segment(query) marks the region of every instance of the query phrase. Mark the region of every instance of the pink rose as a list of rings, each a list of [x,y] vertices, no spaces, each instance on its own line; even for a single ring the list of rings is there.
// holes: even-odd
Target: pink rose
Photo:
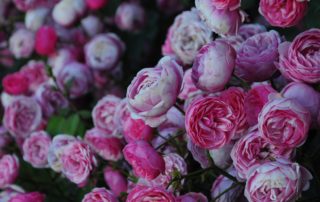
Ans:
[[[27,29],[22,28],[13,33],[9,40],[9,46],[10,50],[14,56],[15,58],[19,59],[24,58],[28,58],[32,53],[34,49],[35,43],[35,37],[33,32]]]
[[[38,7],[40,8],[33,9],[26,12],[24,23],[25,23],[26,28],[30,30],[35,32],[36,31],[44,24],[47,17],[49,13],[50,9],[45,7]]]
[[[204,194],[200,193],[191,192],[187,193],[176,198],[176,201],[179,202],[208,202],[208,201],[207,197]]]
[[[299,34],[291,43],[287,42],[282,43],[279,47],[279,53],[280,55],[279,62],[277,65],[278,68],[285,77],[291,80],[296,81],[300,81],[308,83],[319,83],[320,81],[320,45],[320,29],[311,29]],[[307,3],[305,2],[301,2],[298,4]]]
[[[106,167],[104,170],[104,179],[106,183],[108,186],[116,196],[120,196],[121,194],[122,193],[127,192],[128,187],[127,183],[127,179],[122,175],[120,171],[115,170],[110,167]]]
[[[98,16],[93,15],[89,15],[81,20],[81,24],[85,32],[91,37],[93,37],[98,34],[102,32],[104,27],[104,25],[102,21]]]
[[[14,183],[14,182],[18,176],[19,172],[19,166],[20,168],[19,160],[16,155],[12,155],[6,154],[0,158],[0,188],[3,189]]]
[[[116,135],[118,132],[116,123],[114,121],[115,111],[118,104],[120,103],[121,99],[113,95],[107,95],[100,100],[98,102],[93,109],[92,114],[93,122],[95,126],[96,127],[104,131],[109,135]]]
[[[17,194],[17,195],[12,197],[8,202],[44,202],[45,200],[45,195],[41,193],[37,192],[30,192],[28,193],[23,193]]]
[[[112,136],[104,131],[97,128],[93,128],[93,129],[87,131],[85,135],[84,139],[92,148],[92,149],[104,159],[106,160],[115,161],[119,160],[122,156],[121,152],[123,147],[121,140],[119,138]]]
[[[63,150],[61,156],[62,172],[70,181],[75,183],[79,185],[80,186],[84,185],[87,181],[90,174],[93,170],[94,168],[97,164],[97,162],[93,153],[88,145],[80,141],[73,141],[68,144]]]
[[[151,201],[172,202],[176,202],[175,198],[172,193],[168,192],[164,189],[159,187],[153,187],[141,186],[137,185],[129,194],[127,198],[127,202],[132,202]]]
[[[197,55],[193,64],[192,71],[192,78],[194,83],[199,89],[213,93],[222,90],[225,86],[231,77],[233,70],[235,66],[236,53],[232,46],[225,42],[221,41],[214,41],[202,47],[199,51]],[[218,61],[214,63],[212,61]]]
[[[211,1],[214,6],[218,9],[224,10],[228,9],[232,11],[233,10],[238,9],[240,6],[240,2],[241,4],[240,0],[213,0]]]
[[[97,10],[103,8],[108,2],[108,0],[86,0],[86,3],[88,7],[92,10]]]
[[[140,140],[151,141],[153,137],[153,130],[150,126],[146,125],[144,121],[141,119],[132,119],[130,116],[125,122],[123,126],[123,133],[125,138],[127,142],[132,142],[138,140]]]
[[[262,25],[257,23],[258,24],[244,24],[240,26],[238,34],[245,40],[246,40],[251,37],[257,34],[263,33],[267,31],[266,27]]]
[[[238,35],[230,35],[228,36],[222,37],[215,39],[216,42],[219,41],[225,42],[232,46],[236,52],[237,51],[240,49],[240,48],[243,42],[245,41],[242,36]]]
[[[33,98],[21,96],[14,99],[5,109],[3,121],[4,125],[14,137],[18,138],[19,137],[24,138],[28,136],[32,132],[39,128],[42,120],[42,114],[40,105]]]
[[[229,143],[234,136],[236,131],[237,125],[237,118],[232,106],[227,103],[222,99],[218,97],[210,97],[201,98],[197,99],[191,103],[188,107],[186,114],[186,122],[185,120],[186,130],[188,135],[195,144],[200,147],[207,149],[216,149],[220,148]]]
[[[307,4],[308,4],[307,0],[275,0],[271,1],[267,0],[260,0],[259,11],[262,16],[273,26],[282,27],[290,27],[296,25],[303,17],[307,9]]]
[[[51,139],[49,135],[44,131],[37,131],[39,132],[34,132],[24,141],[22,149],[23,151],[23,158],[26,162],[30,163],[33,167],[38,168],[44,168],[48,166],[48,153],[49,147],[51,143]]]
[[[91,192],[87,193],[82,200],[82,202],[104,202],[102,201],[109,202],[116,202],[118,201],[115,195],[110,191],[104,188],[94,188]]]
[[[23,74],[19,72],[15,72],[15,73],[5,75],[2,81],[2,85],[4,89],[5,92],[11,95],[20,95],[27,94],[29,91],[29,81],[27,77]]]
[[[277,91],[273,89],[271,85],[267,83],[256,83],[258,84],[253,84],[251,88],[247,93],[244,100],[244,107],[246,115],[246,118],[250,126],[255,126],[258,122],[258,116],[261,111],[263,107],[269,100],[268,98],[270,94],[278,93],[277,92]]]
[[[300,146],[304,143],[307,138],[310,125],[311,121],[311,117],[310,112],[296,101],[292,99],[284,98],[278,98],[280,99],[275,99],[266,104],[259,115],[258,122],[258,126],[263,138],[264,138],[270,143],[276,146],[281,147],[285,147],[292,148]]]
[[[125,97],[124,99],[122,99],[116,107],[114,117],[114,122],[116,125],[118,129],[122,134],[123,132],[123,126],[126,121],[126,120],[130,118],[130,112],[127,106],[127,101]]]
[[[127,100],[129,109],[132,113],[133,118],[140,118],[144,120],[146,124],[152,127],[157,127],[166,120],[166,114],[169,109],[173,106],[180,91],[183,76],[182,67],[173,59],[169,57],[163,57],[159,62],[155,68],[146,68],[140,71],[132,81],[127,90]]]
[[[152,146],[145,141],[141,140],[140,141],[132,142],[126,145],[124,149],[123,148],[123,153],[125,158],[132,166],[135,174],[140,177],[144,178],[148,180],[151,180],[155,178],[165,171],[165,163],[163,158],[156,151]]]
[[[29,91],[33,93],[37,90],[40,85],[48,81],[49,79],[46,72],[45,65],[42,61],[38,61],[30,60],[28,63],[21,68],[20,72],[26,76],[29,81]]]
[[[295,201],[301,196],[301,192],[309,189],[309,182],[312,178],[312,176],[308,170],[296,163],[292,163],[283,159],[279,159],[276,161],[267,162],[257,167],[253,167],[250,172],[246,183],[245,190],[245,195],[249,202],[255,202],[262,201],[266,202],[277,201]]]
[[[185,100],[189,97],[192,97],[193,95],[198,93],[201,92],[195,85],[192,80],[192,69],[187,69],[184,74],[183,79],[182,85],[180,93],[178,97],[180,99]]]
[[[69,26],[73,24],[78,18],[82,17],[86,10],[86,5],[85,0],[71,0],[73,1],[67,0],[60,0],[54,7],[52,11],[52,17],[55,22],[59,25],[65,26]],[[95,3],[98,0],[94,0]]]
[[[143,8],[138,3],[130,2],[124,2],[119,5],[119,6],[116,11],[115,18],[115,22],[119,29],[127,31],[136,31],[140,29],[144,26],[146,19],[145,12]]]
[[[55,52],[56,48],[57,39],[57,35],[55,29],[51,27],[47,26],[43,26],[39,28],[36,34],[35,45],[35,49],[38,54],[43,56],[47,56]]]

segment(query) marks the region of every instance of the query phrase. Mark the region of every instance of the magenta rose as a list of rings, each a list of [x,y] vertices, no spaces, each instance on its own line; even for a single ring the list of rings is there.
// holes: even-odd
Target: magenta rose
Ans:
[[[28,63],[21,68],[20,72],[26,76],[29,82],[29,91],[33,93],[38,89],[38,87],[49,80],[49,78],[47,75],[44,62],[40,61],[30,60]]]
[[[262,25],[257,23],[258,24],[244,24],[240,26],[238,34],[245,40],[257,34],[266,32],[267,31],[266,27]]]
[[[130,116],[125,122],[123,126],[123,133],[125,138],[127,142],[132,142],[137,140],[141,140],[150,141],[153,139],[153,128],[145,124],[145,122],[141,119],[132,119]]]
[[[214,6],[218,9],[225,10],[227,9],[232,10],[238,9],[240,6],[240,2],[241,4],[240,0],[213,0],[211,1]]]
[[[8,202],[44,202],[45,200],[45,195],[41,193],[37,192],[30,192],[28,193],[21,193],[16,195],[11,198],[10,199]]]
[[[137,176],[150,180],[154,179],[158,176],[165,171],[165,163],[163,157],[157,153],[157,151],[148,143],[146,141],[140,140],[141,141],[132,142],[126,145],[124,149],[123,148],[123,153],[125,158],[132,166],[134,170],[134,172]]]
[[[82,200],[82,202],[118,202],[118,201],[115,195],[110,191],[105,188],[94,188],[91,192],[87,193]]]
[[[259,11],[262,16],[273,26],[281,27],[285,28],[286,27],[290,27],[296,25],[303,17],[307,9],[307,4],[308,4],[307,0],[272,0],[274,1],[266,0],[260,0]]]
[[[29,90],[29,81],[27,77],[23,74],[19,72],[14,72],[16,73],[8,74],[2,79],[2,84],[4,91],[5,92],[11,95],[24,95],[28,94]]]
[[[127,180],[126,177],[123,176],[120,171],[112,169],[111,167],[106,167],[103,172],[104,172],[104,179],[106,183],[111,190],[116,196],[120,196],[121,194],[122,193],[127,192],[128,186]]]
[[[116,11],[115,18],[115,22],[118,27],[122,30],[129,31],[137,31],[143,27],[145,23],[146,19],[146,17],[144,9],[138,3],[130,2],[124,2],[119,5],[119,6]]]
[[[14,182],[18,176],[19,172],[19,166],[20,168],[19,160],[16,155],[12,155],[6,154],[7,155],[3,155],[0,159],[0,188],[3,189],[14,183]]]
[[[280,54],[279,62],[277,65],[278,68],[285,77],[291,80],[296,81],[300,81],[308,83],[319,83],[320,81],[320,29],[311,29],[301,33],[297,36],[295,38],[292,43],[286,42],[282,43],[279,47],[279,56]]]
[[[301,166],[297,163],[292,163],[283,159],[279,159],[276,161],[267,162],[257,167],[253,167],[249,173],[248,179],[246,183],[245,190],[245,195],[249,202],[258,202],[262,201],[266,202],[277,201],[295,201],[301,196],[301,192],[309,189],[309,182],[312,178],[312,176],[308,170]]]
[[[176,198],[176,201],[179,202],[208,202],[208,201],[207,197],[204,194],[200,193],[191,192],[187,193]]]
[[[58,38],[56,31],[53,27],[47,26],[42,26],[37,30],[36,34],[35,43],[35,50],[39,55],[44,56],[48,56],[56,51],[56,46]]]
[[[197,99],[190,104],[186,112],[186,118],[185,122],[187,134],[196,145],[203,148],[208,149],[216,149],[220,148],[229,143],[234,136],[237,128],[237,118],[232,106],[219,97],[214,97],[210,96],[203,98]]]
[[[262,136],[264,138],[270,143],[276,146],[281,147],[285,147],[292,148],[300,146],[304,143],[307,138],[310,125],[311,121],[311,117],[310,112],[296,101],[292,99],[284,98],[279,98],[271,101],[264,106],[258,118],[258,126]]]
[[[214,41],[206,45],[201,48],[198,53],[193,64],[192,71],[192,78],[194,83],[199,89],[213,93],[222,90],[227,83],[231,77],[233,70],[235,66],[236,53],[232,46],[225,42],[221,41]],[[213,64],[212,61],[217,61]]]
[[[48,153],[49,147],[51,143],[51,139],[49,135],[44,131],[36,131],[38,132],[34,132],[24,141],[22,149],[23,151],[23,158],[26,162],[30,163],[33,167],[38,168],[43,168],[48,167]]]
[[[146,124],[152,127],[157,127],[166,120],[166,113],[175,103],[180,90],[183,77],[183,73],[182,68],[174,59],[168,56],[162,58],[159,62],[156,67],[152,68],[146,68],[140,71],[132,81],[130,85],[127,90],[127,100],[129,109],[132,113],[132,118],[140,118],[144,120]]]
[[[164,189],[159,187],[150,187],[137,185],[129,194],[127,198],[127,202],[132,202],[151,201],[172,202],[176,202],[175,198],[172,193],[168,192]]]

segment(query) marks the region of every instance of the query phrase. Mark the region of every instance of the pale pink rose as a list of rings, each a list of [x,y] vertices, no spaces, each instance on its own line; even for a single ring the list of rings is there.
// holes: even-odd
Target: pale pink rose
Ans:
[[[132,166],[135,174],[140,177],[150,180],[154,179],[158,176],[165,171],[165,163],[163,157],[159,155],[155,149],[148,143],[146,141],[141,140],[127,144],[123,150],[123,153],[125,158]]]
[[[222,148],[209,150],[209,152],[210,156],[213,161],[215,165],[223,169],[225,169],[229,167],[232,163],[232,159],[231,158],[230,153],[232,149],[234,144],[232,143],[228,144],[227,144],[224,146]],[[205,154],[207,154],[206,152]]]
[[[34,93],[38,88],[41,85],[49,80],[49,78],[46,72],[45,66],[44,62],[40,61],[30,60],[28,63],[21,68],[20,73],[24,75],[28,80],[29,85],[28,87],[30,92]]]
[[[85,32],[91,37],[92,37],[102,32],[103,28],[103,23],[97,16],[93,15],[89,15],[81,20],[81,24]]]
[[[257,24],[244,24],[240,26],[238,34],[245,40],[257,34],[266,32],[267,31],[266,27],[260,24],[256,23]]]
[[[130,118],[130,112],[127,106],[127,99],[125,98],[123,98],[116,107],[114,117],[114,122],[120,132],[123,133],[123,126],[126,120]]]
[[[264,140],[259,132],[256,130],[250,132],[245,136],[240,139],[234,146],[230,154],[233,161],[233,164],[238,173],[238,176],[242,179],[246,179],[249,171],[251,167],[263,164],[263,163],[274,160],[280,157],[290,159],[293,157],[293,150],[285,148],[277,147],[271,144]]]
[[[127,31],[137,31],[141,29],[144,25],[146,20],[146,15],[144,10],[142,6],[135,2],[124,2],[119,5],[119,6],[116,11],[115,16],[115,23],[118,27],[119,29]]]
[[[118,201],[115,195],[110,191],[105,188],[94,188],[91,192],[87,193],[82,200],[82,202],[116,202]]]
[[[239,0],[213,0],[211,1],[214,6],[218,9],[225,10],[227,9],[232,10],[238,9],[240,6],[241,1]]]
[[[55,77],[58,77],[59,72],[69,63],[73,62],[73,61],[77,60],[77,54],[72,47],[68,47],[60,49],[53,54],[50,55],[48,59],[48,63],[52,69],[52,72]]]
[[[137,185],[129,194],[127,198],[127,202],[133,202],[150,201],[169,202],[176,202],[176,200],[172,193],[165,190],[165,189],[158,187],[150,187]]]
[[[10,199],[8,202],[44,202],[45,200],[45,195],[39,192],[31,192],[27,193],[21,193],[16,195],[11,198]]]
[[[104,170],[104,179],[106,183],[111,190],[116,196],[120,196],[121,194],[122,193],[127,192],[128,186],[127,180],[126,177],[123,176],[120,171],[112,169],[111,167],[106,167]]]
[[[186,130],[188,135],[195,144],[200,147],[206,149],[217,149],[222,147],[230,142],[232,138],[234,138],[237,127],[237,119],[236,114],[231,106],[220,97],[216,97],[208,96],[210,97],[201,98],[197,99],[191,103],[188,107],[186,114],[186,122],[185,120]]]
[[[207,150],[200,147],[196,145],[188,138],[187,144],[187,148],[190,152],[194,160],[198,162],[202,168],[206,168],[210,166],[210,159],[209,159],[207,154]]]
[[[285,77],[291,80],[296,81],[300,81],[308,83],[319,83],[320,81],[320,29],[311,29],[301,33],[294,39],[292,43],[286,42],[282,43],[279,47],[279,56],[280,54],[279,62],[277,65],[278,68]]]
[[[49,8],[41,7],[39,8],[38,8],[30,10],[27,11],[25,17],[25,24],[26,28],[27,28],[35,32],[45,23],[46,18],[48,15],[50,11],[50,9]]]
[[[144,120],[146,124],[152,127],[157,127],[166,120],[166,114],[169,109],[173,106],[180,91],[183,76],[182,67],[173,59],[168,56],[162,58],[159,62],[156,67],[152,68],[146,68],[140,71],[132,81],[127,90],[127,97],[128,107],[132,114],[131,116],[134,118],[140,118]]]
[[[0,188],[3,189],[14,183],[14,182],[18,176],[19,172],[19,166],[20,168],[19,160],[16,155],[12,155],[6,154],[0,158]]]
[[[121,99],[113,95],[107,95],[100,100],[98,102],[93,109],[92,114],[93,122],[95,126],[96,127],[104,131],[109,135],[116,135],[118,132],[116,123],[114,121],[115,111],[118,104],[120,103]]]
[[[84,0],[62,0],[54,6],[52,13],[52,17],[57,24],[64,26],[68,26],[73,24],[77,19],[83,15],[86,9],[86,4]]]
[[[281,147],[285,147],[292,148],[301,146],[304,143],[308,136],[308,132],[310,125],[311,121],[311,117],[310,112],[296,101],[292,99],[286,98],[279,98],[271,101],[266,104],[263,108],[258,118],[258,126],[262,136],[264,138],[270,143],[276,146]]]
[[[227,43],[220,40],[221,41],[214,41],[202,47],[199,51],[197,55],[193,64],[192,71],[192,78],[195,86],[204,91],[207,91],[212,93],[217,92],[223,89],[230,79],[235,66],[236,53],[232,46]]]
[[[208,202],[208,201],[207,197],[204,194],[200,193],[190,192],[188,193],[187,193],[176,198],[176,202]]]
[[[127,142],[132,142],[137,140],[141,140],[150,141],[153,139],[153,128],[145,124],[145,122],[141,119],[132,119],[130,116],[125,122],[123,126],[123,133],[125,138]]]
[[[312,175],[308,170],[301,166],[297,163],[292,163],[283,159],[279,159],[276,161],[267,162],[257,167],[253,167],[249,173],[248,179],[246,183],[245,190],[245,195],[249,202],[255,202],[262,201],[266,202],[277,201],[295,201],[301,196],[301,192],[308,190],[310,185],[309,181],[312,179]]]
[[[121,153],[123,146],[121,140],[119,138],[112,136],[104,131],[97,128],[93,128],[93,129],[87,131],[85,135],[84,139],[92,148],[96,153],[104,159],[106,160],[115,161],[119,160],[122,156],[122,151]]]
[[[181,90],[179,95],[178,98],[182,100],[186,100],[189,97],[191,97],[196,94],[200,92],[200,91],[195,85],[193,82],[192,77],[192,69],[189,69],[185,71],[182,84]]]
[[[258,122],[258,116],[261,111],[263,107],[269,100],[269,95],[272,94],[277,93],[277,91],[273,89],[271,85],[267,83],[256,83],[251,86],[251,88],[247,93],[244,100],[244,107],[246,115],[247,122],[248,122],[250,126],[255,126]]]
[[[41,124],[42,118],[42,114],[40,105],[36,101],[35,99],[29,97],[19,96],[14,99],[5,109],[3,120],[4,125],[14,137],[18,138],[19,137],[24,138],[28,136],[32,132],[39,128]]]
[[[35,41],[35,36],[33,32],[27,29],[22,28],[13,33],[9,40],[9,46],[10,50],[14,56],[15,58],[19,59],[24,58],[28,58],[32,53],[34,49]]]
[[[275,0],[271,1],[267,0],[262,0],[260,1],[259,10],[260,14],[273,26],[281,27],[285,28],[286,27],[290,27],[296,25],[303,17],[307,9],[308,0]]]
[[[38,168],[43,168],[48,167],[48,153],[49,147],[51,143],[51,139],[49,135],[44,131],[36,131],[38,132],[34,132],[24,141],[22,149],[23,153],[23,158],[26,162],[30,163],[33,167]]]
[[[80,186],[83,186],[87,181],[89,177],[89,176],[97,164],[97,161],[92,151],[88,145],[81,141],[77,140],[78,141],[73,141],[66,145],[62,152],[61,157],[62,173],[72,182]]]
[[[214,40],[217,41],[222,41],[227,43],[233,47],[235,51],[238,51],[240,48],[243,42],[245,41],[242,36],[238,35],[228,35],[230,36],[221,37]]]

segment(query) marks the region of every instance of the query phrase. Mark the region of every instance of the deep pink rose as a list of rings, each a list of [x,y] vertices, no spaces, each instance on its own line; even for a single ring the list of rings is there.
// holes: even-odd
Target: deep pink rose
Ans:
[[[20,95],[27,94],[29,91],[29,81],[27,77],[23,74],[19,72],[14,72],[16,73],[8,74],[4,77],[2,81],[2,85],[4,89],[5,92],[11,95]]]
[[[19,160],[16,155],[12,155],[6,154],[0,158],[0,188],[3,189],[14,183],[14,182],[18,176],[19,172],[19,166],[20,168]]]
[[[276,161],[267,162],[257,167],[253,167],[250,172],[246,183],[245,190],[245,195],[249,202],[258,202],[262,201],[266,202],[279,201],[295,201],[301,196],[301,192],[308,190],[310,185],[309,182],[312,178],[311,174],[308,170],[301,166],[297,163],[292,163],[283,159],[279,159]]]
[[[172,193],[168,192],[164,189],[159,187],[153,187],[141,186],[137,185],[129,194],[127,198],[127,202],[135,202],[148,201],[167,202],[176,202],[175,198]]]
[[[192,69],[187,69],[184,74],[183,79],[181,90],[181,91],[178,97],[180,99],[185,100],[189,97],[191,97],[196,94],[200,92],[201,92],[195,85],[193,82],[192,77]]]
[[[94,188],[91,192],[87,193],[82,200],[82,202],[118,202],[118,201],[115,195],[110,191],[105,188]]]
[[[58,40],[57,35],[55,29],[51,27],[47,26],[43,26],[39,28],[36,34],[35,47],[36,52],[40,55],[47,56],[55,52],[56,48],[57,38]]]
[[[86,3],[88,7],[92,10],[97,10],[103,8],[108,2],[108,0],[86,0]]]
[[[240,26],[238,34],[245,40],[257,34],[266,32],[267,31],[266,27],[260,24],[256,23],[257,24],[244,24]]]
[[[17,195],[12,197],[9,201],[10,202],[44,202],[45,200],[45,195],[41,193],[37,192],[31,192],[27,193],[23,193],[17,194]]]
[[[303,17],[307,9],[307,4],[308,4],[307,0],[271,0],[273,1],[267,0],[260,0],[259,10],[260,14],[264,16],[265,19],[273,26],[281,27],[285,28],[286,27],[290,27],[296,25]]]
[[[310,112],[296,101],[292,99],[284,98],[279,98],[271,101],[264,106],[258,118],[258,126],[263,138],[264,138],[270,143],[279,147],[292,148],[300,146],[304,143],[307,138],[310,125],[311,121],[311,117]]]
[[[44,62],[40,61],[30,60],[27,64],[22,67],[20,71],[21,73],[22,74],[26,76],[29,82],[29,91],[34,93],[38,88],[41,85],[49,80],[49,78],[47,75]]]
[[[123,133],[125,138],[127,142],[131,142],[133,141],[140,140],[151,141],[153,137],[153,128],[145,124],[145,122],[141,119],[132,119],[130,116],[125,122],[123,126]]]
[[[145,12],[142,6],[141,7],[138,3],[132,2],[124,2],[119,5],[119,6],[116,11],[115,18],[115,22],[119,29],[127,31],[137,31],[143,27],[146,21],[146,17]]]
[[[111,167],[106,167],[104,170],[104,179],[106,183],[116,196],[120,196],[122,192],[127,192],[128,186],[126,177],[123,176],[120,171],[112,169]]]
[[[162,156],[160,156],[154,148],[148,143],[146,141],[140,140],[141,141],[132,142],[126,145],[124,149],[123,148],[123,153],[126,160],[131,164],[136,175],[143,178],[148,179],[146,180],[151,180],[155,178],[165,171],[165,163]]]
[[[207,197],[204,194],[200,193],[191,192],[187,193],[176,198],[176,201],[179,202],[208,202],[208,201]]]
[[[188,135],[195,144],[200,147],[207,149],[215,149],[220,148],[229,143],[234,136],[237,128],[237,118],[232,106],[219,97],[215,97],[209,96],[210,97],[201,98],[197,99],[190,104],[186,112],[186,122],[185,120],[186,130]]]
[[[282,43],[279,47],[279,51],[280,57],[277,66],[283,75],[287,78],[294,81],[300,81],[308,83],[320,83],[320,29],[311,29],[301,33],[294,39],[292,43],[286,42]]]

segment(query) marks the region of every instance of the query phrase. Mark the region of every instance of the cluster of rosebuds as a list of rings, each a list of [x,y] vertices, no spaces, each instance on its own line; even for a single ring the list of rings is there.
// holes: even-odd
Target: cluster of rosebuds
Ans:
[[[82,198],[82,202],[115,202],[119,201],[138,202],[207,202],[211,200],[219,202],[247,201],[252,202],[289,202],[298,200],[304,191],[308,190],[315,173],[297,159],[299,150],[309,138],[310,130],[320,131],[320,93],[316,89],[320,82],[320,29],[315,28],[303,31],[290,42],[280,35],[278,31],[267,29],[268,25],[284,28],[296,26],[307,12],[308,0],[260,0],[259,11],[263,19],[260,24],[244,24],[250,16],[240,9],[240,0],[195,0],[195,7],[178,14],[169,28],[162,49],[163,56],[155,66],[141,69],[125,90],[116,83],[122,80],[122,59],[126,51],[126,45],[117,33],[108,31],[108,24],[114,24],[120,31],[137,33],[146,25],[146,11],[139,1],[122,2],[117,9],[114,17],[102,19],[98,11],[110,5],[107,0],[0,0],[0,25],[8,28],[12,24],[5,18],[24,13],[24,22],[13,24],[12,33],[0,32],[0,64],[9,70],[15,60],[27,60],[18,71],[5,75],[2,81],[1,103],[3,108],[3,124],[0,131],[0,202],[45,202],[46,193],[20,186],[19,181],[22,161],[27,162],[34,169],[46,169],[53,175],[77,185],[79,189],[90,187]],[[90,107],[90,115],[83,136],[59,132],[53,135],[48,129],[53,119],[64,110],[79,112],[77,102],[86,103],[88,94],[94,98],[95,104]],[[201,176],[210,173],[215,175],[214,181],[206,182],[212,184],[210,193],[202,192],[200,187],[183,189],[189,177]],[[157,0],[158,8],[168,15],[184,9],[179,0]]]

